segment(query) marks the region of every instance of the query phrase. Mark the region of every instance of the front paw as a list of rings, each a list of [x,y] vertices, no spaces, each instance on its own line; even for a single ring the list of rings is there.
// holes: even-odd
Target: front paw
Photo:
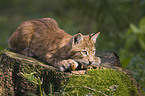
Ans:
[[[72,59],[68,59],[68,62],[70,65],[68,69],[70,70],[68,71],[73,71],[78,67],[78,63]]]
[[[72,59],[67,59],[69,60],[65,60],[61,61],[62,67],[60,67],[60,71],[67,71],[65,70],[73,71],[78,67],[78,63]]]

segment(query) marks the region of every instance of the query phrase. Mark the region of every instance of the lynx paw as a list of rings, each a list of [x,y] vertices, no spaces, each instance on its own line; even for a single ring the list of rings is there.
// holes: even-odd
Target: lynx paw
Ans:
[[[78,63],[72,59],[67,59],[69,60],[65,60],[61,61],[62,67],[60,67],[60,71],[67,71],[65,70],[73,71],[78,67]]]
[[[68,62],[70,64],[69,69],[69,71],[73,71],[78,67],[78,63],[75,61],[71,59],[69,59]]]

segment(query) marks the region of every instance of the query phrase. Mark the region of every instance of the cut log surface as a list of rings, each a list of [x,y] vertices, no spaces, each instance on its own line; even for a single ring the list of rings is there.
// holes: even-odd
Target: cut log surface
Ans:
[[[115,52],[98,52],[96,55],[96,56],[101,58],[101,66],[102,66],[111,67],[109,68],[113,67],[115,68],[116,67],[121,67],[121,64],[119,58]]]
[[[96,85],[95,84],[87,86],[89,84],[83,85],[78,87],[77,85],[71,85],[72,83],[70,82],[78,82],[74,84],[79,84],[83,83],[80,81],[83,76],[83,80],[84,82],[86,77],[87,81],[87,82],[92,79],[97,80],[95,81],[89,81],[91,82],[98,82],[97,79],[101,78],[98,72],[102,72],[100,74],[104,74],[105,77],[105,71],[99,71],[97,70],[104,69],[110,70],[115,69],[117,69],[115,72],[118,74],[128,74],[124,77],[129,76],[131,76],[131,73],[127,70],[121,68],[121,65],[118,57],[115,53],[111,52],[101,52],[97,53],[97,56],[101,58],[101,64],[94,69],[81,70],[69,72],[61,72],[56,68],[47,64],[45,64],[33,58],[22,55],[21,54],[8,51],[5,51],[1,53],[0,58],[0,77],[1,75],[0,82],[0,95],[5,96],[36,96],[34,95],[40,96],[40,94],[54,94],[60,96],[60,94],[65,96],[67,94],[72,94],[73,92],[73,96],[74,96],[75,92],[77,96],[79,94],[81,95],[88,94],[90,93],[95,95],[96,94],[111,94],[109,93],[104,93],[107,91],[95,91],[99,88],[95,89],[94,89]],[[134,92],[132,96],[134,96],[138,95],[143,96],[143,93],[138,89],[133,89],[129,88],[127,92],[135,91]],[[82,88],[86,90],[88,91],[84,91],[89,93],[79,93],[79,91],[78,92],[72,91],[72,93],[68,93],[75,87],[75,89],[73,90],[81,90],[80,92],[84,92],[81,89]],[[132,81],[127,81],[135,83],[136,88],[137,88],[136,83],[136,82],[132,77],[128,77]],[[113,94],[119,94],[119,92],[117,91],[118,93],[110,93]],[[107,71],[109,75],[109,72],[113,72],[111,71]],[[95,72],[97,72],[97,74],[93,75]],[[117,83],[116,84],[116,86],[120,86]],[[94,86],[94,88],[93,88],[89,86]],[[69,89],[70,85],[72,87]],[[98,93],[100,92],[105,92],[103,93]],[[78,80],[78,81],[75,81],[75,79]],[[118,72],[122,72],[121,73],[117,73]],[[118,82],[119,81],[114,81],[116,82]],[[113,81],[109,81],[112,82],[114,82]],[[91,70],[96,70],[94,71]],[[98,84],[100,83],[95,83]]]

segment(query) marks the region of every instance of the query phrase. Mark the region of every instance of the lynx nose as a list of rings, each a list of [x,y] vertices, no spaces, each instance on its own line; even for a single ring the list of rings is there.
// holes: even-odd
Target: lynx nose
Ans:
[[[92,61],[89,61],[89,65],[92,64]]]
[[[88,60],[90,65],[91,64],[92,64],[94,60],[95,59],[91,58]]]
[[[89,65],[93,63],[93,60],[89,60]]]

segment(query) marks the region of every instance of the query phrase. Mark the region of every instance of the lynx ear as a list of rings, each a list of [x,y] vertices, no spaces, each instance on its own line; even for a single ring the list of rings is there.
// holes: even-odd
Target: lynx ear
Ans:
[[[90,35],[91,40],[95,43],[98,36],[99,36],[100,32],[95,33],[91,34]]]
[[[81,43],[81,42],[83,39],[83,35],[81,33],[77,33],[79,34],[74,35],[71,40],[73,46],[74,45]]]

